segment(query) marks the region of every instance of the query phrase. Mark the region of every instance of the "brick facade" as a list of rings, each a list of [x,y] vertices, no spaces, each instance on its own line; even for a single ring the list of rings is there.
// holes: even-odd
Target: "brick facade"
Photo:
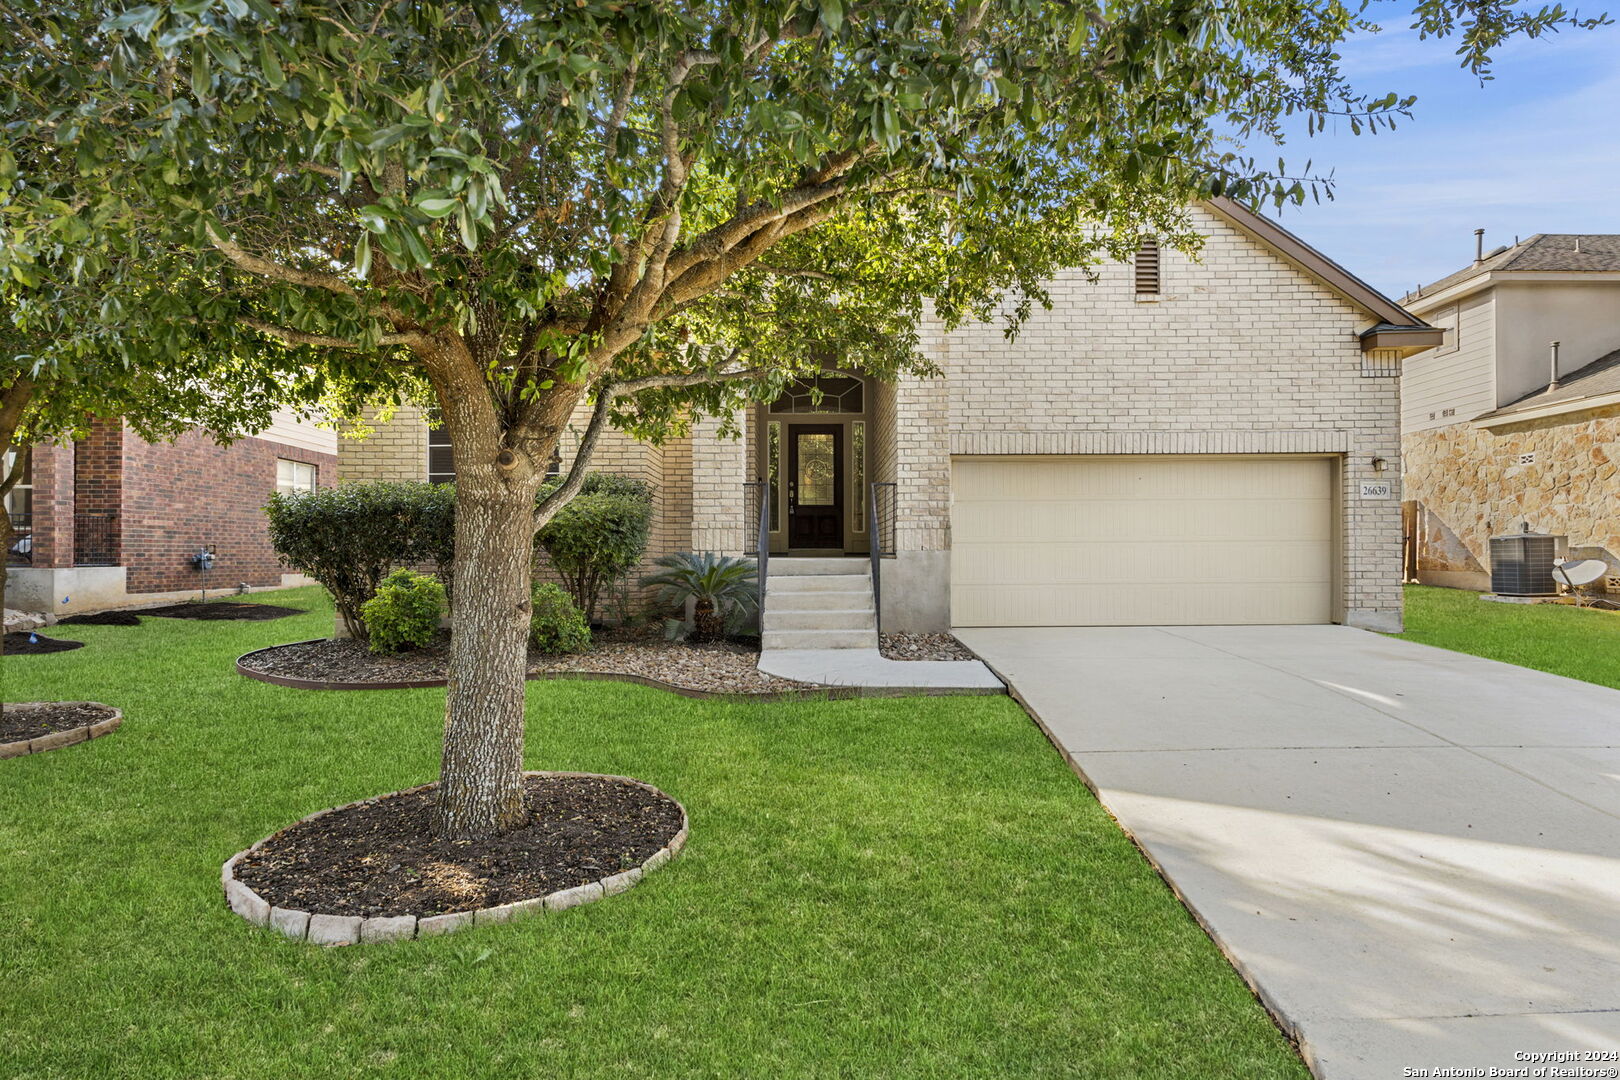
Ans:
[[[280,585],[285,571],[271,549],[263,507],[277,484],[277,459],[289,459],[315,465],[319,484],[330,487],[337,479],[337,455],[261,438],[244,438],[224,447],[202,432],[186,433],[171,443],[148,443],[116,421],[96,421],[85,439],[70,444],[36,446],[33,461],[33,551],[28,571],[66,571],[85,566],[123,567],[125,590],[130,594],[191,590],[203,583],[190,558],[206,543],[217,547],[217,561],[208,583],[211,587]]]
[[[884,586],[885,626],[930,631],[948,626],[952,456],[991,454],[1310,454],[1337,461],[1339,530],[1336,611],[1349,621],[1389,628],[1399,625],[1401,606],[1399,383],[1395,378],[1365,378],[1358,333],[1376,322],[1367,312],[1212,211],[1194,208],[1206,244],[1199,260],[1163,250],[1162,292],[1154,302],[1138,301],[1129,265],[1062,273],[1050,285],[1054,309],[1036,312],[1013,341],[1006,338],[999,320],[946,332],[932,317],[920,328],[924,350],[945,376],[868,385],[869,479],[896,482],[898,515],[894,590]],[[712,420],[660,448],[632,442],[617,432],[604,436],[595,467],[647,476],[661,491],[651,556],[676,550],[746,551],[742,484],[759,474],[761,425],[755,409],[744,419],[745,441],[721,438]],[[343,443],[343,477],[423,477],[426,452],[420,419],[401,415],[410,432],[377,435],[369,448]],[[1386,480],[1395,489],[1387,500],[1360,500],[1359,483]]]
[[[316,465],[319,486],[335,484],[337,468],[336,456],[256,438],[246,438],[222,447],[205,434],[185,434],[171,444],[150,444],[126,431],[123,448],[122,542],[130,592],[174,591],[199,587],[201,576],[190,560],[205,544],[216,548],[216,564],[209,574],[213,587],[244,582],[258,586],[279,584],[284,571],[270,545],[263,507],[276,489],[278,458]]]

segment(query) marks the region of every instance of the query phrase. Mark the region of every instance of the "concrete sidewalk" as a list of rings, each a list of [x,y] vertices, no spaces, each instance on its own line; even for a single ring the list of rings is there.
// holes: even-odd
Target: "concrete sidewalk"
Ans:
[[[1537,1067],[1522,1054],[1620,1050],[1620,692],[1341,626],[957,630],[957,636],[1007,680],[1300,1044],[1317,1075],[1332,1080],[1426,1075],[1405,1069]],[[1620,1067],[1620,1060],[1564,1063],[1598,1069]]]
[[[1004,684],[984,664],[976,660],[954,661],[895,661],[882,656],[878,649],[823,648],[819,649],[764,649],[757,664],[761,671],[781,677],[830,686],[852,686],[876,689],[930,691],[934,692],[999,694],[1005,692]]]

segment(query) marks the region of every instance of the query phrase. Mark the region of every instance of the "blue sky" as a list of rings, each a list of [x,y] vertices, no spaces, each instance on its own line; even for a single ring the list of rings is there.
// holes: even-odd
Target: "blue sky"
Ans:
[[[1355,136],[1343,124],[1315,137],[1295,136],[1281,151],[1292,169],[1311,159],[1316,170],[1333,170],[1335,199],[1281,211],[1284,225],[1377,287],[1395,297],[1462,267],[1473,258],[1474,228],[1486,228],[1486,249],[1540,232],[1620,232],[1620,25],[1513,42],[1498,54],[1494,80],[1482,84],[1458,65],[1450,41],[1419,41],[1397,4],[1380,3],[1373,6],[1384,32],[1352,39],[1343,49],[1345,71],[1361,91],[1418,94],[1413,118],[1392,132]],[[1266,147],[1252,148],[1265,161]]]

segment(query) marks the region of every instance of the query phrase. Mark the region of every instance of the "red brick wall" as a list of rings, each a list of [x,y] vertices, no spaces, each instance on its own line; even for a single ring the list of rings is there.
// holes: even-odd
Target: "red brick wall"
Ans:
[[[40,568],[72,565],[73,558],[72,518],[72,488],[75,454],[75,446],[71,443],[64,445],[39,444],[33,447],[31,466],[33,481],[32,507],[33,521],[33,551],[31,565]]]
[[[124,565],[128,567],[129,592],[156,592],[198,588],[203,576],[189,561],[206,544],[216,547],[216,563],[208,575],[209,587],[228,587],[244,581],[252,585],[278,585],[283,571],[270,545],[263,507],[276,486],[277,458],[316,464],[321,487],[336,483],[336,456],[250,437],[223,448],[206,435],[191,432],[170,444],[150,444],[129,433],[125,438],[122,458],[123,480],[122,532]]]

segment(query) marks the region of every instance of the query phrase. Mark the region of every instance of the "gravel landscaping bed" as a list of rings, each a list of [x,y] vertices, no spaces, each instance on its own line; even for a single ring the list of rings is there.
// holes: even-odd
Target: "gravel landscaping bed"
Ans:
[[[90,726],[113,717],[117,712],[110,707],[92,702],[44,702],[6,705],[0,717],[0,744],[30,740],[54,733]]]
[[[949,633],[886,633],[881,635],[880,644],[881,655],[889,659],[903,661],[959,661],[976,659],[975,655]]]
[[[563,657],[530,654],[529,671],[533,676],[549,672],[613,673],[631,675],[701,692],[741,694],[775,693],[815,688],[810,684],[773,676],[757,670],[757,651],[736,643],[689,644],[666,641],[653,630],[626,629],[598,632],[589,653]],[[366,682],[391,683],[446,679],[448,672],[449,645],[447,635],[436,644],[392,656],[372,654],[363,643],[352,640],[325,640],[284,645],[248,655],[241,661],[244,667],[273,676],[343,683]]]
[[[485,841],[450,841],[433,838],[429,828],[437,787],[432,786],[341,808],[291,826],[235,860],[234,877],[273,907],[361,917],[427,916],[487,908],[537,897],[600,880],[638,866],[669,844],[682,827],[683,811],[672,799],[643,785],[616,778],[542,775],[525,777],[528,823]]]

